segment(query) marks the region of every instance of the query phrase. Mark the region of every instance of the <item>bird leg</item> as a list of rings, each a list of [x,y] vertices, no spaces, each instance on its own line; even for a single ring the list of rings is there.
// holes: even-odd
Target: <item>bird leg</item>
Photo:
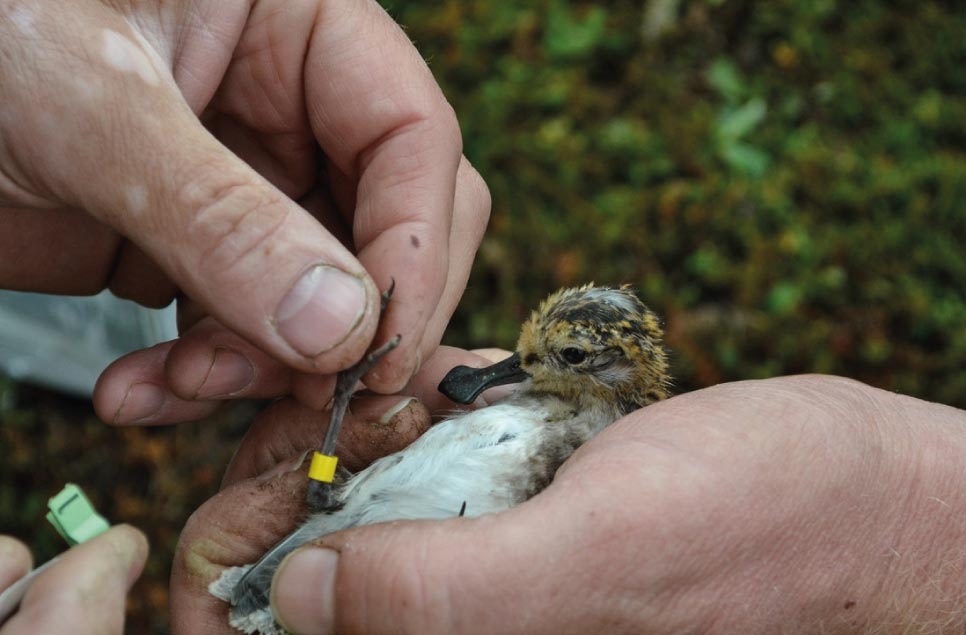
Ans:
[[[369,353],[355,365],[338,373],[329,424],[324,438],[317,453],[328,456],[334,456],[334,451],[339,432],[355,387],[364,375],[370,370],[387,354],[398,346],[401,336],[397,334],[387,342]],[[306,499],[310,509],[314,512],[331,510],[340,507],[336,497],[335,486],[332,482],[310,479]],[[388,290],[381,295],[381,314],[384,313],[395,287],[394,279]]]

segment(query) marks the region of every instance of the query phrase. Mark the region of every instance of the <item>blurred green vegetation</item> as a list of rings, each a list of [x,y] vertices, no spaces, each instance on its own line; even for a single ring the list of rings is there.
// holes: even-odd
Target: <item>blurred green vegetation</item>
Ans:
[[[17,384],[0,375],[0,532],[25,541],[33,551],[35,563],[42,563],[66,549],[66,543],[46,521],[47,501],[68,482],[79,483],[97,510],[113,523],[123,522],[137,526],[148,535],[152,549],[143,574],[129,596],[126,632],[134,634],[168,633],[168,579],[179,534],[190,513],[217,491],[222,475],[240,437],[256,412],[254,404],[238,403],[198,425],[113,428],[97,419],[89,402],[69,398],[38,388]]]
[[[651,306],[666,316],[680,390],[728,380],[804,372],[837,373],[883,387],[966,408],[966,36],[966,11],[950,2],[791,0],[683,1],[656,38],[647,6],[674,2],[532,0],[525,3],[470,1],[385,1],[386,6],[421,50],[460,118],[467,156],[489,183],[494,202],[491,225],[448,342],[472,346],[513,343],[520,320],[550,289],[586,281],[635,284]]]
[[[653,308],[665,316],[679,391],[729,380],[803,372],[837,373],[917,396],[966,408],[966,24],[966,11],[953,2],[792,0],[588,1],[383,0],[426,58],[461,120],[466,154],[488,181],[494,200],[492,222],[447,342],[467,346],[513,345],[520,322],[540,299],[559,286],[586,282],[634,284]],[[41,562],[63,548],[43,519],[46,500],[67,481],[80,482],[106,517],[139,525],[150,534],[153,552],[145,575],[132,593],[128,633],[165,633],[166,578],[178,533],[191,511],[216,490],[221,473],[252,411],[242,406],[196,426],[114,429],[97,422],[89,405],[0,379],[0,529],[29,539]],[[654,18],[657,5],[677,9]]]

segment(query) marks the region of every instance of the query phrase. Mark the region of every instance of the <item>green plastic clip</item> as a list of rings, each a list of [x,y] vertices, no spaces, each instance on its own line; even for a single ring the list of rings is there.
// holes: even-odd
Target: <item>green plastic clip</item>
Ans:
[[[106,531],[110,526],[107,520],[96,512],[88,499],[77,485],[69,483],[62,490],[48,501],[49,512],[45,517],[71,546],[84,542]]]

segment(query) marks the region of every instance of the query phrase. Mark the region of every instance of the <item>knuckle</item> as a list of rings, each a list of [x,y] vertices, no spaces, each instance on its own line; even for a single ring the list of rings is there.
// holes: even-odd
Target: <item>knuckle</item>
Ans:
[[[478,172],[464,158],[461,162],[457,178],[457,189],[454,204],[454,215],[451,240],[468,241],[477,247],[481,241],[489,222],[491,211],[491,195],[485,182]]]
[[[475,236],[482,237],[488,224],[491,213],[492,201],[490,190],[481,175],[471,166],[467,162],[465,170],[461,170],[461,181],[460,186],[464,187],[469,198],[469,208],[468,213],[471,220],[471,230]]]
[[[195,265],[201,270],[212,275],[224,274],[240,266],[242,262],[256,256],[265,256],[271,252],[273,239],[284,226],[289,213],[289,207],[279,192],[252,179],[242,178],[195,182],[188,193],[190,218],[186,226],[186,238],[196,244],[197,261]]]
[[[444,97],[443,102],[439,110],[439,118],[440,124],[447,133],[451,135],[455,142],[453,148],[455,152],[455,157],[461,156],[463,151],[463,145],[458,116],[454,108]]]

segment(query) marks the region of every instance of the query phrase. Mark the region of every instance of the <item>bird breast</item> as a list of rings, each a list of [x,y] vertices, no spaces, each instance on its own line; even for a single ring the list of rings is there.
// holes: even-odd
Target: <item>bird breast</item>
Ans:
[[[558,466],[584,441],[595,432],[594,426],[578,417],[563,421],[558,417],[559,405],[544,400],[512,396],[504,401],[443,421],[432,428],[405,450],[381,459],[348,481],[343,489],[344,513],[357,525],[391,520],[445,518],[456,516],[463,510],[465,516],[474,516],[505,510],[533,496],[549,484]]]

